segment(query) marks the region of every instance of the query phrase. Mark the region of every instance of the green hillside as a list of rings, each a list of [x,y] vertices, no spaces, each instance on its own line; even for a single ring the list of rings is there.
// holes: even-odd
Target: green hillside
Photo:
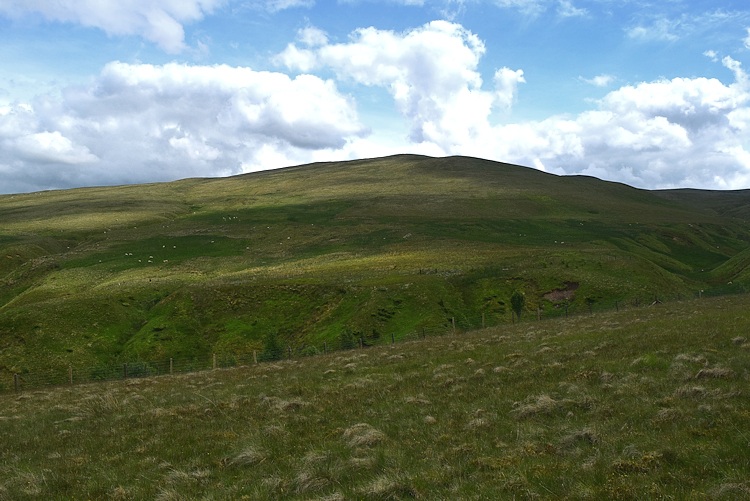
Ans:
[[[655,300],[743,291],[750,284],[747,211],[750,206],[749,192],[647,191],[586,177],[559,177],[528,168],[463,157],[398,156],[379,159],[309,165],[218,179],[193,179],[161,184],[71,190],[0,196],[0,382],[12,375],[50,367],[92,367],[116,362],[227,353],[239,355],[262,349],[269,333],[294,350],[315,350],[325,342],[334,345],[345,335],[362,338],[369,344],[418,331],[460,330],[512,322],[509,298],[514,289],[525,293],[525,318],[649,303]]]

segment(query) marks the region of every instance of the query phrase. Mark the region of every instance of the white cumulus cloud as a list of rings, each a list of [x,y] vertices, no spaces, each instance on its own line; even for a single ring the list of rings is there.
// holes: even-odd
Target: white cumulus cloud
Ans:
[[[626,86],[608,93],[600,102],[597,109],[584,112],[575,117],[553,117],[542,122],[532,122],[517,126],[496,127],[493,133],[503,143],[492,155],[507,155],[509,160],[530,165],[542,165],[554,172],[569,174],[583,173],[644,187],[659,188],[686,186],[723,189],[745,188],[750,181],[750,166],[747,161],[750,148],[750,89],[747,75],[736,60],[724,57],[723,64],[734,73],[735,81],[728,85],[714,78],[677,78]],[[516,143],[511,148],[503,138],[512,137]]]
[[[45,131],[17,137],[14,141],[9,141],[21,158],[25,158],[37,161],[65,164],[80,164],[89,163],[99,159],[84,146],[76,145],[68,138],[62,135],[59,131],[49,132]]]
[[[747,75],[738,61],[725,57],[720,61],[734,75],[734,83],[727,84],[715,78],[674,78],[623,86],[610,92],[592,109],[573,116],[554,116],[542,121],[502,124],[492,124],[491,119],[493,110],[509,110],[518,98],[518,86],[526,81],[524,70],[504,67],[495,71],[494,80],[489,86],[484,84],[477,68],[486,48],[478,37],[458,24],[439,21],[402,33],[368,28],[355,31],[345,43],[329,43],[325,37],[316,37],[316,43],[291,45],[278,58],[291,68],[304,71],[332,70],[339,79],[387,89],[408,126],[410,146],[436,150],[443,154],[462,154],[518,163],[562,174],[587,174],[650,188],[686,186],[724,188],[746,187],[750,178],[747,162],[750,147],[750,86]],[[609,86],[615,81],[611,75],[600,75],[584,81],[597,86]]]
[[[339,150],[369,132],[360,122],[353,100],[339,92],[333,82],[309,74],[292,78],[280,73],[254,71],[248,68],[225,66],[193,66],[174,63],[159,65],[109,63],[91,85],[65,89],[61,97],[49,96],[39,98],[31,104],[5,106],[0,113],[0,165],[20,167],[2,179],[0,190],[8,192],[32,182],[29,177],[42,175],[49,186],[64,187],[75,184],[108,184],[231,174],[253,169],[285,166],[298,158],[307,158],[315,151]],[[283,164],[261,165],[260,151],[287,159]],[[58,177],[63,166],[67,166],[65,179]]]
[[[110,35],[135,35],[140,36],[156,44],[168,53],[177,53],[185,49],[183,24],[197,21],[216,10],[226,0],[54,0],[3,0],[0,4],[0,14],[18,18],[25,15],[36,14],[49,21],[80,24],[84,26],[98,28]]]
[[[350,80],[363,85],[386,88],[393,98],[397,108],[410,124],[410,140],[415,143],[430,142],[448,150],[471,139],[488,127],[488,118],[494,104],[499,103],[506,108],[513,102],[518,83],[523,82],[523,72],[504,68],[495,75],[496,93],[482,90],[482,79],[477,65],[485,50],[484,43],[474,34],[460,25],[444,21],[435,21],[403,33],[371,28],[359,29],[352,33],[347,43],[331,44],[319,37],[317,45],[301,47],[291,44],[278,58],[292,70],[309,71],[319,68],[330,68],[341,80]]]

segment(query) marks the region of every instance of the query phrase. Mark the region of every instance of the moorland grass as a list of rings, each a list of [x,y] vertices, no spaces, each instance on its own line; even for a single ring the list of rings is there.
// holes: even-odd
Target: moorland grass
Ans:
[[[749,295],[679,302],[540,322],[530,321],[472,332],[231,369],[0,395],[0,499],[501,499],[524,498],[576,499],[738,499],[750,496],[750,439],[745,424],[750,416],[747,392],[750,362]]]

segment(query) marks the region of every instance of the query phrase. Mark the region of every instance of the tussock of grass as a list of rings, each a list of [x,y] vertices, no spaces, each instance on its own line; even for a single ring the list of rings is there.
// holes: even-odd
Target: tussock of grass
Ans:
[[[267,460],[268,456],[263,450],[251,446],[244,449],[238,454],[229,459],[225,459],[223,463],[229,467],[245,467],[257,465]]]
[[[590,428],[585,428],[566,435],[560,439],[559,445],[561,449],[567,450],[580,445],[597,445],[600,441],[599,435],[595,431]]]
[[[348,428],[341,434],[351,448],[367,447],[371,447],[381,443],[386,439],[385,434],[366,423],[359,423]]]
[[[299,398],[295,398],[288,400],[281,399],[277,397],[272,397],[262,396],[261,401],[275,410],[281,412],[293,412],[307,405],[306,402]]]
[[[408,479],[396,473],[380,475],[371,482],[360,491],[366,499],[412,499],[419,498],[418,492],[411,486]]]
[[[711,491],[710,496],[717,499],[742,499],[750,497],[750,482],[734,482],[720,485]]]
[[[518,419],[528,419],[539,415],[562,414],[566,413],[578,408],[587,408],[591,406],[591,402],[585,398],[580,400],[568,399],[555,399],[546,394],[529,397],[522,402],[518,402],[514,403],[514,408],[512,412]]]

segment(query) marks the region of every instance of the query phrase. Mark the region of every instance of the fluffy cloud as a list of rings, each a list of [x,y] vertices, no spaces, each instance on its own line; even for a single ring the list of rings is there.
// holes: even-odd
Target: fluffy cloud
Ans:
[[[99,159],[84,146],[76,145],[68,138],[62,135],[59,131],[49,132],[44,131],[19,137],[13,141],[9,141],[9,146],[16,151],[21,159],[27,159],[36,162],[46,162],[75,165],[89,163]]]
[[[523,76],[523,70],[512,70],[506,67],[496,71],[494,79],[495,83],[497,103],[506,109],[510,109],[517,95],[518,84],[526,82]]]
[[[750,182],[750,107],[750,88],[747,75],[736,60],[724,57],[723,64],[734,73],[735,81],[728,85],[716,79],[698,78],[677,78],[622,87],[606,95],[599,103],[598,109],[585,112],[573,118],[554,117],[544,121],[514,126],[497,127],[492,131],[498,140],[512,138],[516,145],[496,148],[492,155],[505,155],[510,160],[565,174],[588,174],[644,187],[659,188],[687,186],[727,189],[746,187]]]
[[[6,106],[0,110],[0,169],[16,165],[15,174],[4,176],[2,191],[24,190],[27,180],[42,171],[49,173],[48,186],[64,187],[75,184],[94,184],[174,179],[179,177],[226,175],[260,168],[279,167],[296,158],[307,159],[314,150],[339,150],[367,132],[360,122],[353,101],[338,91],[334,83],[307,74],[292,78],[283,74],[224,66],[191,66],[172,63],[162,66],[116,63],[108,64],[91,85],[66,89],[61,97],[40,97],[33,104]],[[262,164],[262,156],[286,160],[281,164]]]
[[[523,72],[504,68],[495,75],[496,92],[482,90],[482,79],[477,67],[486,47],[478,37],[458,24],[442,21],[436,21],[404,33],[366,28],[355,30],[348,43],[330,44],[325,37],[317,36],[314,43],[309,43],[307,33],[301,33],[303,48],[291,43],[277,59],[292,70],[309,71],[320,68],[330,68],[341,80],[349,80],[364,85],[386,88],[391,95],[399,111],[410,123],[410,140],[415,143],[430,142],[449,150],[457,145],[465,143],[489,126],[488,119],[494,104],[498,102],[507,107],[513,102],[518,82],[523,82]]]
[[[494,73],[493,90],[486,89],[477,68],[486,48],[480,39],[459,25],[440,20],[401,34],[369,28],[355,31],[347,43],[332,44],[321,34],[302,33],[300,45],[290,45],[278,58],[290,68],[305,71],[331,69],[339,79],[387,89],[409,126],[411,146],[436,149],[442,154],[463,154],[519,163],[567,175],[583,173],[645,187],[689,186],[723,188],[746,187],[750,178],[749,152],[750,84],[740,62],[725,57],[721,63],[734,74],[734,83],[728,85],[715,78],[677,78],[624,86],[607,94],[594,109],[572,117],[552,117],[542,121],[500,125],[490,123],[493,112],[500,110],[508,114],[518,95],[518,85],[525,82],[524,71],[501,68]],[[601,75],[586,82],[599,86],[611,85],[613,76]]]
[[[715,78],[676,78],[636,83],[611,90],[588,110],[575,115],[555,116],[539,121],[512,123],[514,105],[523,101],[522,89],[527,77],[523,70],[504,67],[487,72],[493,77],[484,82],[479,67],[486,50],[483,40],[457,23],[437,21],[403,32],[364,28],[355,30],[345,42],[333,43],[323,31],[309,26],[275,60],[300,74],[296,76],[221,65],[207,66],[109,63],[90,83],[23,103],[0,106],[0,192],[25,191],[50,187],[142,182],[196,176],[216,176],[322,160],[336,160],[408,152],[436,155],[460,154],[522,164],[561,174],[586,174],[648,188],[687,186],[706,188],[746,188],[750,183],[750,80],[739,61],[709,51],[705,55],[726,68],[730,84]],[[359,115],[353,98],[342,93],[337,86],[384,88],[394,103],[397,118],[367,115],[378,126],[371,132]],[[613,85],[614,77],[602,75],[584,81],[598,86]],[[507,6],[548,4],[506,1]],[[313,73],[331,75],[334,82]]]
[[[226,0],[58,0],[53,2],[45,0],[5,0],[0,3],[0,13],[14,17],[35,13],[51,21],[73,23],[100,29],[110,35],[137,35],[157,44],[164,50],[170,53],[176,53],[185,49],[183,24],[198,21],[218,8]]]

